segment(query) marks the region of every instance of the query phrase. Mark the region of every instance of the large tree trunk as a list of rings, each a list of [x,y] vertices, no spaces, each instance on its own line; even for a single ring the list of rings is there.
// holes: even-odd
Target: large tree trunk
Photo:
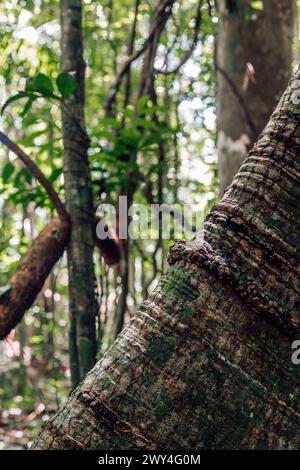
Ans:
[[[75,386],[85,375],[95,363],[96,347],[96,335],[95,318],[98,312],[98,308],[94,291],[95,282],[93,262],[94,215],[92,191],[87,152],[89,141],[85,128],[84,115],[84,82],[85,66],[83,58],[82,29],[82,11],[81,0],[61,0],[62,60],[61,68],[63,72],[73,73],[77,86],[76,90],[73,96],[69,98],[63,108],[62,117],[64,149],[64,173],[66,200],[67,209],[71,219],[71,229],[70,242],[68,246],[68,263],[70,310],[70,346],[72,382]]]
[[[33,445],[34,449],[105,449],[146,448],[150,449],[207,448],[241,449],[248,448],[282,449],[300,447],[300,376],[291,360],[291,341],[299,335],[300,319],[300,208],[300,157],[299,96],[300,70],[298,70],[263,133],[220,203],[214,207],[204,226],[204,241],[175,243],[169,257],[171,267],[104,357],[87,376],[84,382],[75,390],[65,406],[46,425]]]
[[[220,192],[222,196],[224,191],[231,183],[247,153],[266,124],[280,97],[287,85],[291,72],[294,13],[294,0],[263,0],[263,10],[251,10],[252,0],[220,0],[220,12],[219,33],[217,44],[216,64],[218,84],[217,111],[218,145]],[[252,64],[255,70],[254,82],[246,78],[247,63]]]

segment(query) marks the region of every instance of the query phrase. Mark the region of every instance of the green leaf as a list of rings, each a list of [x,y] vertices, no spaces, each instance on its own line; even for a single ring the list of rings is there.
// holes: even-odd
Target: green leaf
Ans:
[[[52,173],[48,179],[51,183],[52,183],[57,180],[62,173],[62,168],[57,168],[55,169],[54,169]]]
[[[28,133],[29,134],[20,139],[18,139],[18,143],[23,146],[30,147],[35,147],[34,140],[36,137],[40,137],[41,135],[45,135],[46,131],[45,129],[41,129]]]
[[[122,123],[116,119],[112,118],[103,118],[105,119],[101,119],[99,123],[100,124],[103,126],[112,126],[114,128],[120,128],[122,125]]]
[[[137,118],[133,120],[133,124],[134,124],[140,127],[147,129],[157,130],[157,125],[154,123],[152,121],[140,118]]]
[[[29,339],[29,344],[32,345],[40,344],[43,340],[43,336],[41,335],[32,335]]]
[[[163,107],[160,105],[151,105],[144,108],[143,113],[145,115],[152,114],[158,111],[163,111]]]
[[[35,89],[32,91],[36,91],[47,97],[52,96],[53,96],[53,93],[54,89],[50,78],[47,76],[41,73],[37,73],[34,78],[33,86],[34,88]]]
[[[4,167],[2,174],[2,178],[4,183],[7,183],[9,179],[13,173],[15,169],[15,168],[13,164],[9,162]]]
[[[8,98],[1,108],[1,113],[2,115],[4,111],[7,107],[7,106],[13,102],[25,97],[29,97],[28,98],[32,97],[33,94],[30,92],[22,91]]]
[[[20,115],[22,116],[20,117],[24,117],[26,114],[30,109],[33,103],[38,97],[36,95],[32,95],[34,96],[29,97]]]
[[[25,91],[30,92],[36,91],[35,90],[35,77],[29,77],[26,79],[25,90]]]
[[[255,10],[261,10],[261,12],[264,8],[263,6],[263,2],[262,0],[258,0],[256,1],[252,1],[250,4],[251,8]]]
[[[152,134],[154,135],[147,136],[141,141],[141,145],[140,147],[141,149],[147,147],[151,146],[155,144],[156,144],[161,141],[161,137],[160,134]]]
[[[149,98],[146,94],[146,96],[142,96],[138,101],[137,106],[137,110],[139,114],[143,114],[142,113],[147,106],[148,100],[149,102]]]
[[[32,173],[26,168],[25,167],[22,171],[21,169],[22,173],[22,174],[26,182],[30,184],[32,183]]]
[[[125,128],[120,132],[123,137],[125,142],[131,143],[132,142],[136,142],[140,139],[141,135],[141,134],[137,129],[133,128]]]
[[[139,170],[139,165],[134,161],[128,161],[125,167],[128,167],[133,170],[138,172]]]
[[[105,130],[101,130],[94,134],[94,135],[99,138],[105,138],[112,141],[114,140],[114,136],[112,132]]]
[[[66,73],[60,73],[57,78],[56,81],[57,87],[63,98],[66,98],[73,94],[76,88],[76,83],[74,79],[70,74]]]
[[[32,180],[32,175],[30,171],[26,168],[22,168],[17,174],[14,180],[14,185],[17,187],[24,182],[26,182],[29,184],[31,184]]]

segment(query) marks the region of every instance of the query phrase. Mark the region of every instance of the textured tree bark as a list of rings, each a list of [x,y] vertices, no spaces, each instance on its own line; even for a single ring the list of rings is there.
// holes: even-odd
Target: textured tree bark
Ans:
[[[295,9],[294,0],[263,0],[263,10],[251,10],[251,0],[230,1],[222,0],[220,4],[220,17],[216,59],[217,77],[218,83],[217,108],[218,147],[220,192],[221,196],[232,181],[247,153],[266,124],[280,97],[287,85],[291,73],[294,14]],[[250,79],[248,83],[244,82],[246,71],[246,65],[249,61],[255,68],[255,84]]]
[[[96,336],[95,319],[98,309],[94,291],[94,269],[93,262],[94,230],[94,217],[92,191],[87,152],[89,141],[85,128],[84,115],[84,84],[85,64],[83,58],[82,27],[82,6],[80,0],[61,0],[61,44],[62,52],[61,65],[62,71],[73,74],[77,85],[75,93],[66,101],[62,111],[62,120],[64,151],[64,172],[66,203],[67,209],[71,219],[71,227],[70,242],[68,246],[68,261],[70,312],[70,348],[72,381],[75,386],[95,363],[96,345]]]
[[[298,70],[256,145],[250,153],[221,202],[215,206],[204,225],[204,241],[176,242],[169,255],[170,268],[107,353],[70,397],[66,405],[45,426],[33,445],[34,449],[114,449],[137,448],[160,449],[216,449],[275,449],[300,448],[300,374],[291,360],[291,341],[300,335],[300,189],[300,107],[300,70]]]
[[[68,240],[69,232],[69,222],[65,219],[54,218],[49,223],[34,241],[32,245],[26,254],[21,260],[20,264],[15,274],[13,275],[0,298],[0,340],[6,337],[9,333],[21,320],[27,309],[31,306],[56,262],[60,258],[63,253]]]

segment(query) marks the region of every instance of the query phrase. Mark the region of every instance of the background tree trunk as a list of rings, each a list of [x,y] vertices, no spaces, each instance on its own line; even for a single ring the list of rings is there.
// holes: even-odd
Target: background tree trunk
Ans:
[[[94,216],[92,191],[87,152],[89,141],[85,128],[84,117],[84,84],[85,64],[83,58],[82,29],[82,8],[80,0],[61,0],[62,58],[61,68],[63,72],[72,73],[76,81],[77,87],[74,95],[68,99],[63,107],[62,117],[64,150],[64,175],[67,210],[71,218],[71,231],[70,242],[68,246],[68,258],[70,325],[70,349],[72,382],[74,386],[82,379],[95,362],[96,348],[96,335],[95,318],[98,312],[98,308],[94,291],[95,282],[93,260]]]
[[[217,42],[216,64],[217,74],[217,117],[219,170],[220,192],[221,196],[232,181],[247,153],[266,124],[270,115],[287,85],[291,72],[293,31],[295,15],[295,9],[294,0],[263,0],[263,10],[252,10],[250,0],[221,0],[220,9],[219,32]],[[247,63],[253,64],[255,74],[251,82],[251,70],[247,71]]]
[[[138,108],[139,101],[143,96],[147,96],[151,99],[154,76],[154,62],[161,35],[172,12],[174,0],[158,0],[155,6],[151,26],[151,31],[153,31],[153,36],[143,55],[143,63],[139,82],[136,94],[134,98],[134,109],[135,117],[141,117]],[[114,339],[118,336],[124,325],[127,308],[127,300],[129,291],[130,259],[130,241],[128,238],[120,241],[122,250],[121,271],[121,293],[118,301],[116,313],[115,324]],[[129,168],[123,195],[127,197],[127,207],[131,207],[138,184],[133,171]],[[125,156],[131,164],[137,161],[137,151],[131,149],[129,156]],[[129,66],[127,78],[130,82],[130,68]],[[130,218],[127,214],[127,227],[130,223]],[[130,96],[126,96],[126,101],[129,101]]]
[[[281,449],[300,448],[300,377],[291,361],[291,341],[299,334],[300,274],[299,234],[300,230],[300,164],[299,153],[300,135],[298,93],[300,74],[299,69],[265,130],[220,203],[214,207],[204,226],[204,241],[175,243],[169,257],[171,267],[105,356],[87,376],[85,380],[55,417],[48,422],[33,445],[34,449],[106,449],[145,448],[149,449],[208,448],[240,449],[249,448]]]

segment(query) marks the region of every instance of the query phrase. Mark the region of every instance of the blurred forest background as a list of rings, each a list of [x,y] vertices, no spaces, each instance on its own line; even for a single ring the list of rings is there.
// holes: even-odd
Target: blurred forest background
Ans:
[[[85,69],[85,104],[80,95],[80,84],[75,76],[68,75],[67,52],[61,52],[61,21],[68,27],[63,10],[69,2],[54,0],[5,0],[0,4],[1,48],[0,65],[1,129],[29,155],[72,211],[72,184],[64,157],[67,153],[68,107],[61,125],[61,108],[69,101],[70,114],[78,116],[78,133],[85,129],[89,137],[87,178],[91,175],[93,203],[94,209],[102,202],[117,203],[118,195],[126,195],[130,201],[146,204],[192,204],[208,212],[229,184],[251,144],[261,131],[286,85],[298,55],[297,1],[231,1],[83,0],[83,34]],[[77,289],[74,273],[68,276],[67,256],[65,252],[52,270],[40,292],[20,323],[0,344],[0,445],[2,449],[27,448],[37,433],[41,422],[57,411],[89,367],[89,360],[81,372],[72,355],[78,332],[74,331],[74,305],[69,306],[69,293]],[[97,349],[90,362],[100,358],[154,286],[166,268],[168,250],[173,240],[113,240],[111,245],[94,247],[94,268],[87,279],[95,299],[94,315],[90,321],[90,336]],[[56,213],[46,192],[29,170],[5,145],[0,145],[0,157],[0,301],[20,261],[36,237]],[[69,261],[75,255],[69,251]],[[84,109],[85,119],[79,114]]]

